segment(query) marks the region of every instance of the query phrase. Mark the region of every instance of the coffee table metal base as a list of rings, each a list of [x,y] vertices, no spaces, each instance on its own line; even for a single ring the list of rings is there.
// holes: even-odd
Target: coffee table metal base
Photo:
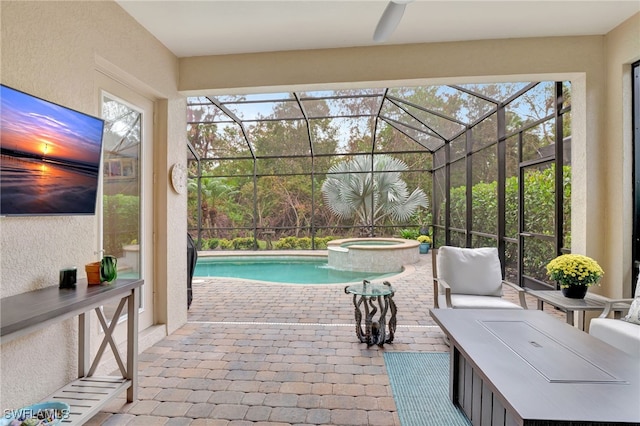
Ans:
[[[361,343],[367,343],[367,346],[377,345],[381,347],[386,343],[392,343],[393,341],[396,328],[396,318],[397,308],[393,300],[394,291],[389,282],[385,281],[382,285],[378,284],[373,284],[366,280],[361,284],[353,285],[345,287],[345,293],[353,295],[356,334]],[[380,312],[378,320],[374,320],[377,312]],[[390,313],[388,324],[386,319],[387,313]],[[363,316],[365,320],[364,331],[362,325]]]

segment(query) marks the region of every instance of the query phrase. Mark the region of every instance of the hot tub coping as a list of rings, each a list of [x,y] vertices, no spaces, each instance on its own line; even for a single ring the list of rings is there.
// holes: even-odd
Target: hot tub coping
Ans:
[[[355,248],[359,250],[401,250],[418,247],[420,243],[416,240],[412,240],[399,238],[371,237],[365,238],[351,238],[332,240],[327,243],[327,250],[343,251],[348,250],[351,248]],[[359,242],[373,242],[371,241],[390,242],[394,242],[399,244],[391,245],[379,245],[379,246],[368,244],[356,244]],[[349,243],[357,243],[355,244],[350,244],[349,247],[342,247],[342,245]]]

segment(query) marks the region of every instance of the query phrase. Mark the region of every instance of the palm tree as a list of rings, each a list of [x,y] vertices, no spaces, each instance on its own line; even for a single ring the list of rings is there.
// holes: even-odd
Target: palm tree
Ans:
[[[197,194],[197,191],[200,190],[201,196],[200,207],[202,215],[203,227],[209,229],[208,234],[209,237],[213,236],[211,230],[217,226],[219,217],[222,213],[217,207],[219,200],[225,199],[231,196],[236,192],[228,185],[224,183],[222,179],[205,177],[201,179],[199,188],[197,181],[193,180],[189,182],[188,187],[189,191],[193,194]]]
[[[373,235],[373,228],[377,222],[387,217],[394,221],[407,221],[419,207],[428,207],[427,197],[423,190],[419,188],[410,193],[405,182],[401,178],[401,172],[407,170],[407,166],[404,162],[388,155],[374,155],[372,166],[372,156],[361,156],[332,166],[329,170],[327,179],[323,183],[321,190],[326,204],[333,214],[340,219],[354,219],[354,225],[369,227],[370,235]]]

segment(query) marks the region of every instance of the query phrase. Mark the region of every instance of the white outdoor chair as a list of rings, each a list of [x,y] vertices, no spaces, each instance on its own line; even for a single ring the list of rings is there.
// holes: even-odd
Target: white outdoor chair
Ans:
[[[464,248],[444,246],[433,250],[432,259],[433,264],[434,308],[479,309],[527,309],[524,289],[503,280],[497,247],[473,248]],[[517,291],[520,305],[511,302],[502,298],[502,285],[506,285]]]
[[[598,318],[592,319],[590,323],[589,334],[639,359],[640,361],[640,274],[636,283],[635,298],[613,299],[608,300],[603,311]],[[623,319],[608,317],[615,304],[620,304],[623,303],[629,303],[629,313]]]

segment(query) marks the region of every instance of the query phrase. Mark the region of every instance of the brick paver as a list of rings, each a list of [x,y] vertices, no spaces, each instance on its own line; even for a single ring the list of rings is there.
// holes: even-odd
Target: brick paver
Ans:
[[[196,278],[193,284],[194,299],[188,315],[189,323],[139,355],[139,401],[127,404],[123,395],[111,403],[87,425],[166,425],[215,426],[233,424],[269,425],[314,424],[400,426],[383,358],[384,351],[448,352],[442,333],[429,316],[429,308],[433,306],[431,270],[431,254],[421,255],[419,263],[408,266],[404,272],[388,279],[396,291],[394,298],[398,308],[395,341],[382,347],[368,347],[356,340],[352,298],[344,293],[344,285],[287,285],[258,283],[244,280]],[[537,306],[532,298],[527,300],[532,310]],[[504,297],[515,301],[514,294],[507,293]],[[563,321],[564,315],[549,310]]]

